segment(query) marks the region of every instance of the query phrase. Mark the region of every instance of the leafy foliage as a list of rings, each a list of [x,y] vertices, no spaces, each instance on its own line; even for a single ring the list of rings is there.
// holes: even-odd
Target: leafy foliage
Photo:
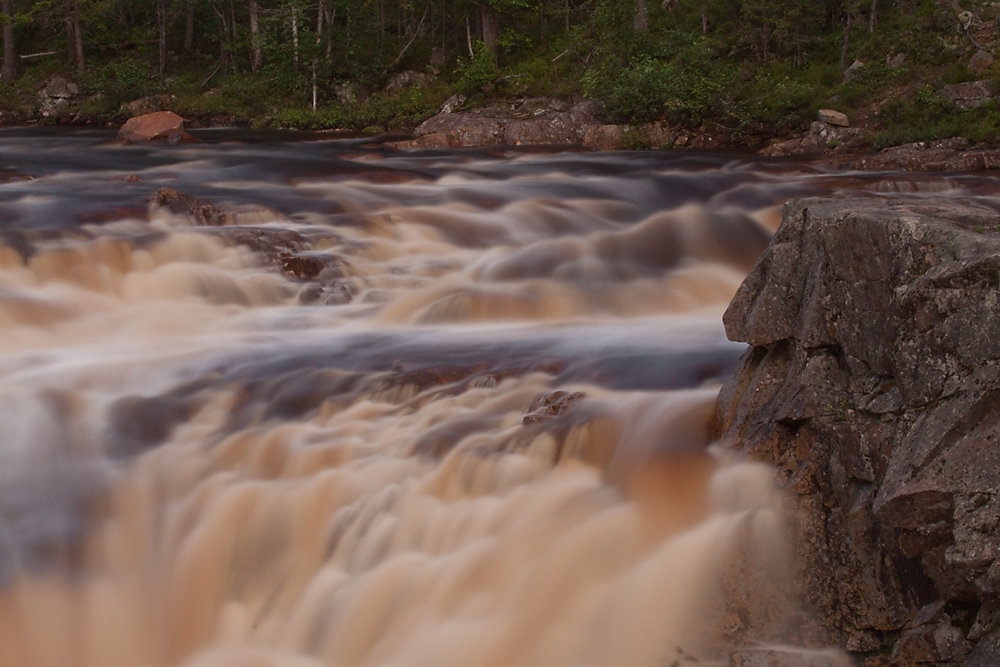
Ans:
[[[458,70],[460,76],[457,86],[460,92],[470,95],[477,93],[489,86],[497,79],[498,73],[495,55],[490,52],[485,43],[477,40],[473,45],[473,55],[468,58],[459,59]]]
[[[117,118],[122,103],[152,93],[173,92],[190,115],[250,117],[260,124],[359,128],[417,123],[454,91],[481,101],[506,94],[596,98],[605,101],[607,121],[632,124],[657,120],[694,129],[717,125],[747,137],[804,128],[822,106],[834,106],[852,115],[871,114],[882,127],[879,141],[960,133],[997,142],[992,109],[958,112],[939,97],[940,86],[973,78],[964,65],[971,47],[953,4],[928,0],[648,0],[648,31],[637,29],[635,0],[170,0],[13,0],[15,41],[20,77],[4,86],[0,98],[9,119],[35,104],[35,90],[54,73],[78,79],[89,96],[79,107],[94,119]],[[387,85],[403,70],[436,75],[435,82],[402,92]],[[993,10],[984,0],[963,0],[962,7],[989,19]],[[80,25],[86,63],[79,63],[71,27]],[[841,69],[857,57],[867,65],[848,81]],[[905,54],[905,65],[889,69],[885,58]]]

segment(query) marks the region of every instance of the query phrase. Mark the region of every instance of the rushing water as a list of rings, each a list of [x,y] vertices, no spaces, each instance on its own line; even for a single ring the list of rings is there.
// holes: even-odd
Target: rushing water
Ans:
[[[402,153],[350,141],[216,141],[195,146],[110,147],[105,134],[7,133],[0,137],[0,495],[0,667],[314,666],[472,667],[663,666],[679,654],[719,661],[719,580],[738,528],[750,526],[760,545],[781,539],[769,470],[731,460],[708,442],[708,426],[718,386],[743,348],[726,341],[719,316],[779,221],[781,203],[793,196],[860,191],[932,191],[966,197],[993,186],[990,180],[826,175],[796,164],[664,153],[602,154],[484,151]],[[300,281],[238,241],[252,229],[295,240],[296,252],[328,266],[314,281]],[[191,217],[145,204],[160,186],[207,198],[229,211],[226,228],[193,226]]]

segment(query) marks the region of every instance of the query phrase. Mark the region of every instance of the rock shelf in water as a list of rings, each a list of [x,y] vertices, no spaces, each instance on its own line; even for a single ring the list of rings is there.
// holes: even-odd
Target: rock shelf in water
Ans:
[[[1000,218],[994,210],[942,200],[808,200],[787,203],[780,229],[735,296],[724,318],[729,338],[751,344],[718,399],[717,429],[726,442],[753,458],[775,465],[794,509],[796,592],[819,617],[809,632],[812,642],[837,642],[868,665],[998,665],[1000,602],[1000,285]]]

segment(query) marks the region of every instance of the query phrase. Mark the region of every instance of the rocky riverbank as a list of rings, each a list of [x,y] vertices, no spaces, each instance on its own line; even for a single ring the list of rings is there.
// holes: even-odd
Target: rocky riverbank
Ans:
[[[729,338],[751,344],[718,400],[718,433],[731,448],[776,467],[794,516],[796,593],[816,618],[804,641],[837,643],[868,666],[957,665],[976,667],[1000,664],[1000,341],[1000,217],[992,210],[947,201],[803,200],[786,204],[782,225],[724,315]]]
[[[931,142],[910,143],[878,151],[872,150],[872,129],[863,118],[854,124],[844,113],[823,109],[807,131],[790,137],[745,136],[709,122],[697,128],[674,127],[662,121],[632,125],[603,123],[604,109],[600,101],[543,97],[515,99],[470,109],[463,95],[454,95],[440,107],[439,112],[411,129],[399,128],[384,136],[400,149],[500,146],[573,146],[593,150],[665,149],[682,150],[722,150],[758,153],[767,156],[810,159],[835,169],[876,170],[968,171],[1000,167],[1000,149],[973,145],[968,139],[960,137]],[[76,108],[81,104],[77,85],[60,77],[53,77],[39,94],[37,122],[77,125],[92,125],[96,120]],[[189,128],[256,124],[253,119],[229,116],[184,114],[184,105],[173,95],[158,95],[134,100],[123,107],[133,120],[157,113],[178,112]]]

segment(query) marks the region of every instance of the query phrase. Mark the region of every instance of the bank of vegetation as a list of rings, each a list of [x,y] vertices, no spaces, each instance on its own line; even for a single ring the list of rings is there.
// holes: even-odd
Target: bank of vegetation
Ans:
[[[945,84],[996,77],[1000,72],[985,54],[974,72],[968,67],[971,55],[992,52],[1000,8],[975,0],[443,0],[2,0],[4,53],[0,97],[5,122],[119,122],[130,114],[124,103],[150,94],[174,94],[172,109],[188,117],[251,123],[258,126],[379,130],[410,127],[435,112],[447,97],[461,92],[472,106],[521,95],[603,99],[607,122],[638,123],[658,120],[750,142],[804,129],[822,107],[835,107],[867,126],[874,146],[959,135],[990,144],[998,135],[1000,112],[993,102],[963,112],[941,93]],[[38,92],[54,74],[78,83],[78,95],[55,110],[44,110]]]

